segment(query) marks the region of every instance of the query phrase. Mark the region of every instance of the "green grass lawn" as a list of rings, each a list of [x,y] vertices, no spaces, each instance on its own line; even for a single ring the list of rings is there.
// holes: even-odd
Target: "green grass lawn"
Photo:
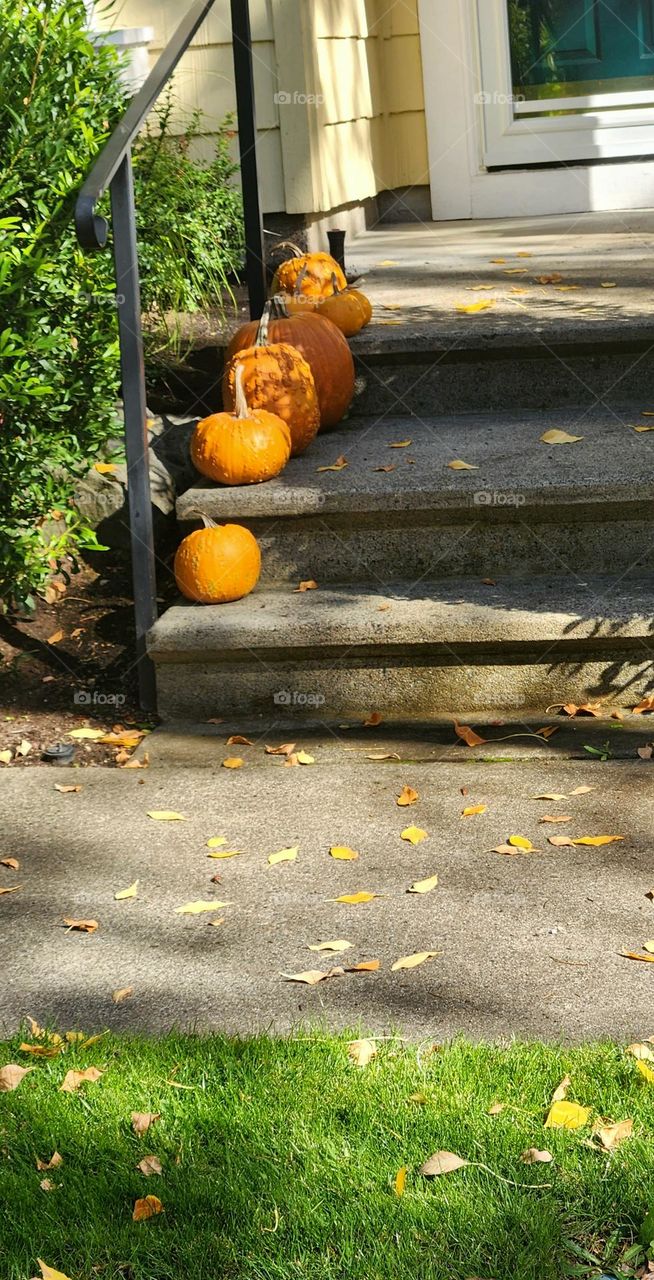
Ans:
[[[569,1049],[530,1044],[503,1048],[456,1043],[441,1049],[385,1040],[368,1066],[358,1069],[347,1057],[347,1038],[309,1034],[289,1040],[170,1037],[160,1040],[104,1038],[87,1049],[75,1044],[53,1059],[29,1058],[16,1041],[0,1044],[0,1062],[35,1066],[15,1091],[0,1094],[0,1278],[26,1280],[39,1274],[38,1257],[73,1280],[380,1280],[552,1280],[568,1274],[592,1276],[625,1258],[654,1199],[654,1090],[621,1046],[605,1044]],[[551,1094],[566,1072],[572,1080],[568,1098],[593,1109],[590,1124],[576,1132],[543,1128]],[[593,1118],[634,1120],[633,1136],[610,1154],[589,1146]],[[418,1173],[421,1163],[441,1148],[481,1163],[429,1181]],[[67,1070],[92,1065],[104,1071],[102,1078],[70,1095],[58,1089]],[[160,1197],[164,1211],[144,1222],[132,1221],[134,1201],[147,1195]],[[161,1112],[161,1119],[139,1138],[132,1130],[131,1112]],[[519,1157],[529,1146],[551,1151],[553,1163],[526,1165]],[[143,1177],[136,1164],[153,1153],[162,1161],[162,1176]],[[36,1159],[48,1160],[57,1149],[64,1163],[47,1173],[37,1171]],[[394,1178],[407,1165],[406,1190],[398,1198]],[[495,1101],[508,1104],[498,1116],[486,1114]],[[52,1192],[39,1189],[44,1176],[56,1185]],[[631,1266],[643,1263],[631,1250]]]

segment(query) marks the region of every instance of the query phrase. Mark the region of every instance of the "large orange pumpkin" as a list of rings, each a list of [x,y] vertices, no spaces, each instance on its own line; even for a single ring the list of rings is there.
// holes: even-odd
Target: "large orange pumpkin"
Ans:
[[[306,297],[320,299],[329,296],[334,291],[333,278],[335,276],[338,289],[346,289],[347,283],[343,270],[332,256],[323,252],[304,254],[297,246],[290,242],[282,242],[278,248],[290,247],[296,256],[284,262],[277,268],[272,285],[272,294],[283,293],[293,295],[297,289]]]
[[[264,410],[249,410],[243,388],[243,368],[238,367],[235,378],[236,412],[214,414],[198,422],[191,439],[190,451],[193,464],[202,475],[226,485],[240,485],[257,483],[269,480],[279,474],[289,460],[291,449],[291,439],[289,427],[281,418]]]
[[[254,535],[244,527],[232,524],[218,525],[206,520],[206,527],[194,531],[184,538],[177,550],[174,563],[174,574],[178,589],[187,598],[193,601],[210,604],[232,602],[249,594],[257,584],[261,569],[260,548]]]
[[[226,358],[230,359],[240,351],[254,345],[263,333],[270,342],[290,344],[299,351],[310,366],[314,379],[319,403],[321,428],[334,427],[340,422],[350,406],[354,392],[355,374],[353,357],[344,335],[329,319],[306,310],[287,315],[286,299],[278,296],[267,304],[261,323],[255,321],[244,324],[233,337],[227,349]]]
[[[223,403],[226,410],[233,410],[235,403],[235,389],[236,371],[240,365],[243,369],[243,387],[249,407],[255,411],[264,409],[281,417],[290,429],[293,456],[303,452],[316,435],[320,424],[320,411],[314,378],[309,365],[298,349],[286,343],[268,343],[265,325],[253,346],[240,351],[227,362],[223,378]]]

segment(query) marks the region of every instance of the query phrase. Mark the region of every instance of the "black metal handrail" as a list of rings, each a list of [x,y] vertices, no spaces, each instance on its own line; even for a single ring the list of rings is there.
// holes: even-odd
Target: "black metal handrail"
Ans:
[[[95,162],[78,195],[75,208],[76,235],[83,249],[104,249],[108,239],[108,221],[96,213],[97,202],[110,189],[126,454],[137,661],[140,703],[145,710],[156,710],[155,669],[147,654],[146,637],[157,616],[155,555],[149,473],[146,392],[141,321],[140,295],[131,146],[215,0],[196,0],[132,101]],[[256,165],[256,128],[249,0],[231,0],[232,32],[246,244],[246,268],[251,318],[258,318],[262,312],[266,293],[262,222]]]

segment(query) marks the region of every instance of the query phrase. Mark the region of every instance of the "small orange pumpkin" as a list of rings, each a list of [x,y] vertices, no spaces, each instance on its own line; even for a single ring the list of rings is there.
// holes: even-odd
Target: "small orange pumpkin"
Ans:
[[[201,474],[224,485],[243,485],[263,482],[272,479],[281,472],[289,460],[291,449],[291,438],[288,426],[281,418],[264,410],[249,410],[243,388],[243,368],[237,367],[235,377],[235,413],[218,413],[201,420],[195,428],[191,440],[190,450],[192,463]]]
[[[256,539],[250,531],[236,524],[217,525],[205,518],[205,527],[194,531],[184,538],[177,550],[174,562],[174,574],[178,589],[189,600],[209,604],[226,603],[240,599],[251,592],[259,580],[261,569],[261,553]]]
[[[331,255],[323,252],[304,254],[297,246],[290,242],[282,242],[278,248],[290,247],[296,256],[280,264],[275,273],[271,290],[271,294],[284,293],[293,295],[297,289],[305,296],[319,300],[330,295],[334,291],[333,278],[335,276],[338,289],[345,289],[347,285],[345,276],[339,265]]]
[[[355,287],[350,286],[348,290],[349,294],[355,298],[361,305],[364,315],[364,327],[371,321],[373,313],[372,305],[368,297],[362,291]]]
[[[235,404],[235,383],[237,366],[243,367],[243,387],[250,410],[257,411],[263,409],[280,417],[288,425],[291,436],[291,452],[293,456],[303,452],[316,435],[320,424],[320,411],[314,378],[309,365],[298,349],[286,342],[268,343],[267,323],[262,316],[254,344],[236,354],[227,362],[223,378],[223,403],[226,410],[233,411]]]
[[[227,349],[226,360],[230,359],[245,348],[251,347],[265,332],[266,340],[289,344],[297,349],[309,364],[314,378],[320,411],[320,426],[325,429],[336,426],[347,412],[354,394],[355,374],[353,357],[344,335],[331,321],[304,308],[289,315],[286,297],[278,295],[266,305],[261,322],[252,321],[243,325],[233,337]]]
[[[363,302],[364,297],[358,290],[347,287],[343,289],[338,288],[335,275],[333,281],[334,288],[331,295],[323,299],[318,308],[318,314],[331,320],[341,331],[347,337],[353,337],[367,324],[372,314],[372,308],[365,298],[366,308]]]

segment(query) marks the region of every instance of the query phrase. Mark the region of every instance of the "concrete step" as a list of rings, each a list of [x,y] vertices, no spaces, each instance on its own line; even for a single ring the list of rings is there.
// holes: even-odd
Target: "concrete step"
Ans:
[[[385,714],[407,715],[544,707],[555,702],[605,696],[629,704],[654,688],[654,628],[651,578],[565,575],[506,580],[490,587],[471,579],[402,582],[381,592],[373,586],[335,585],[300,595],[286,588],[261,590],[230,606],[173,606],[149,633],[148,649],[157,666],[160,714],[166,719],[205,719],[212,715],[269,713],[276,705],[285,718],[290,713],[325,718],[377,710]]]
[[[638,434],[630,424],[653,422],[639,413],[641,406],[612,411],[603,407],[535,413],[355,419],[319,437],[303,457],[294,459],[274,482],[248,487],[228,488],[205,482],[182,495],[176,508],[182,525],[197,521],[198,512],[219,521],[237,521],[251,528],[262,546],[265,585],[314,578],[320,583],[399,580],[472,574],[480,577],[553,571],[608,573],[652,564],[654,542],[651,527],[654,493],[654,433]],[[584,438],[571,445],[545,445],[539,437],[554,426]],[[344,454],[349,466],[337,472],[317,470],[334,462]],[[477,469],[454,472],[446,465],[459,458]],[[403,449],[390,446],[408,439],[412,443]]]

